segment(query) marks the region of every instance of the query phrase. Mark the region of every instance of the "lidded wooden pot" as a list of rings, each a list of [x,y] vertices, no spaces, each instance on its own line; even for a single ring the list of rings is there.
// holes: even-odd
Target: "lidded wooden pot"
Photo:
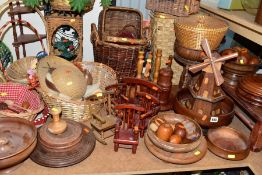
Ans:
[[[94,135],[89,128],[84,125],[71,120],[62,120],[58,118],[61,112],[61,108],[57,107],[50,110],[53,117],[53,121],[41,127],[38,134],[38,138],[39,142],[37,144],[36,148],[30,157],[35,162],[41,165],[49,167],[64,167],[76,164],[80,162],[86,158],[91,154],[95,147],[95,139]]]

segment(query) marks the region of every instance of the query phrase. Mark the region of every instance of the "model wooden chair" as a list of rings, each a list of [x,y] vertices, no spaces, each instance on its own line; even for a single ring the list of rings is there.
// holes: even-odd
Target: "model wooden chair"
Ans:
[[[145,112],[145,108],[138,106],[134,104],[119,104],[121,105],[116,105],[114,108],[116,112],[116,115],[118,119],[116,123],[115,129],[114,142],[114,149],[117,153],[119,146],[119,144],[127,145],[131,145],[132,149],[132,153],[135,154],[139,141],[138,142],[139,136],[138,137],[139,131],[139,123],[141,115]]]
[[[160,110],[160,103],[159,99],[152,95],[148,93],[144,92],[137,92],[136,97],[135,103],[145,108],[145,113],[141,115],[139,123],[140,137],[142,138],[144,135],[144,133],[147,128],[148,123],[149,119],[157,114]]]

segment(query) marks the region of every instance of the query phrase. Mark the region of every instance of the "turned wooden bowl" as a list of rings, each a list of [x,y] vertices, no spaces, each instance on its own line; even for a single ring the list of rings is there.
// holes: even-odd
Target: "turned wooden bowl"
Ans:
[[[240,78],[244,76],[251,75],[255,74],[261,64],[261,60],[259,64],[241,64],[237,63],[234,61],[228,61],[222,66],[224,81],[225,79],[225,83],[233,86],[237,85]]]
[[[27,120],[19,118],[4,117],[0,119],[0,169],[4,169],[9,168],[16,165],[20,163],[27,158],[34,149],[36,145],[37,141],[36,137],[37,135],[37,130],[33,124],[33,123]]]
[[[148,128],[147,134],[152,143],[157,146],[157,147],[169,152],[178,153],[184,153],[192,151],[197,148],[200,144],[203,136],[201,128],[195,121],[183,115],[173,113],[169,112],[171,113],[167,113],[159,114],[152,118],[149,123]],[[157,137],[156,132],[153,131],[150,126],[153,123],[159,118],[165,121],[165,123],[169,124],[174,125],[179,122],[183,124],[187,132],[186,134],[186,138],[183,140],[187,140],[186,141],[179,144],[176,144],[165,141]]]
[[[249,149],[249,142],[247,137],[238,131],[232,128],[228,127],[223,127],[215,129],[210,129],[208,132],[207,136],[208,144],[208,149],[216,155],[225,159],[232,160],[242,160],[246,158],[249,154],[250,150]]]
[[[185,106],[186,101],[194,101],[194,99],[189,90],[185,88],[186,89],[182,89],[178,92],[174,101],[174,108],[175,112],[184,115],[188,116],[196,121],[201,127],[208,128],[212,128],[229,125],[232,121],[234,116],[234,103],[230,98],[226,96],[225,98],[220,101],[216,103],[213,104],[216,105],[220,105],[222,110],[223,110],[223,113],[218,115],[213,116],[212,114],[205,116],[202,115],[193,111],[194,110],[189,109]]]
[[[186,48],[182,46],[177,42],[175,44],[175,51],[177,54],[185,59],[193,61],[199,61],[201,62],[205,56],[204,52],[201,50],[195,50],[187,48]]]

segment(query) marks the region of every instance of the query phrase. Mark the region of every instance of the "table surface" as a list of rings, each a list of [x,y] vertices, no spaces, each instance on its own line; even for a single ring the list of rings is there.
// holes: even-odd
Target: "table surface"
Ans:
[[[231,30],[236,33],[260,45],[262,45],[262,26],[255,23],[255,16],[252,15],[242,10],[235,10],[233,11],[221,9],[216,6],[216,4],[212,3],[205,2],[201,2],[201,7],[202,11],[206,12],[212,15],[214,15],[222,19],[227,21],[229,25]]]
[[[216,156],[208,151],[204,158],[198,162],[193,164],[187,165],[178,165],[165,162],[159,159],[150,153],[147,149],[144,143],[144,139],[141,139],[136,154],[132,154],[130,149],[126,149],[120,148],[118,152],[114,152],[113,148],[112,137],[107,140],[108,145],[103,145],[98,142],[96,143],[96,147],[93,153],[87,159],[80,163],[76,165],[64,168],[49,168],[41,166],[33,162],[29,159],[22,163],[20,167],[8,175],[19,175],[23,174],[30,175],[72,175],[95,174],[138,174],[168,172],[175,172],[192,171],[199,170],[218,169],[222,169],[238,167],[248,167],[256,174],[262,173],[262,168],[261,164],[262,160],[262,152],[257,153],[251,152],[247,158],[241,161],[235,161],[225,160]],[[249,136],[250,131],[235,117],[231,125],[231,126],[240,130]]]

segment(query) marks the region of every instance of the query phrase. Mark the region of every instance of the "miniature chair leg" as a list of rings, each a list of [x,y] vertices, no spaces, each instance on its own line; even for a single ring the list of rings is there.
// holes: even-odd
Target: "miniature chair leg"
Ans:
[[[133,145],[132,148],[132,153],[135,154],[136,154],[137,146],[138,145]]]
[[[117,152],[119,147],[119,144],[118,143],[114,143],[114,151]]]

